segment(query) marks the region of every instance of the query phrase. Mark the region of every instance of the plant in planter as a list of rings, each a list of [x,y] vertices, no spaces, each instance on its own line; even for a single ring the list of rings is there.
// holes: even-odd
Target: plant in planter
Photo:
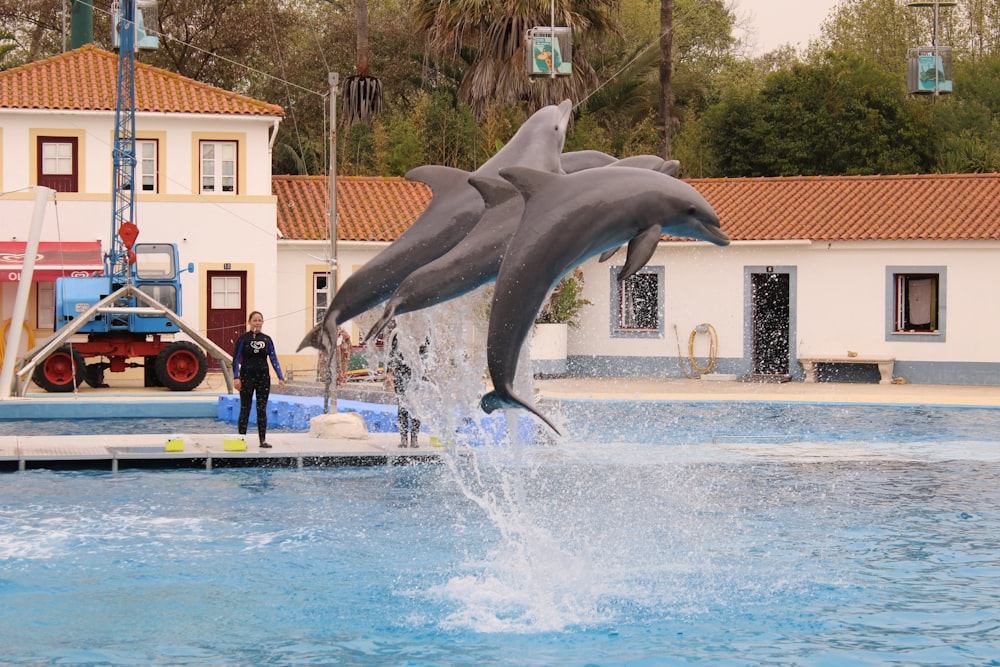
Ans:
[[[590,301],[580,297],[583,287],[583,271],[577,268],[572,274],[564,278],[553,291],[548,301],[539,313],[535,320],[536,324],[555,324],[564,323],[575,329],[579,324],[579,315],[584,306],[591,305]]]

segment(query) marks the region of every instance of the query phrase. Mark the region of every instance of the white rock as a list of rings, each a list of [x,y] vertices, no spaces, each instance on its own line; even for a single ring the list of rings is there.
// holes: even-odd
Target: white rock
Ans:
[[[310,437],[328,439],[338,438],[349,439],[369,439],[369,434],[364,419],[358,412],[343,412],[339,413],[318,415],[310,420]]]

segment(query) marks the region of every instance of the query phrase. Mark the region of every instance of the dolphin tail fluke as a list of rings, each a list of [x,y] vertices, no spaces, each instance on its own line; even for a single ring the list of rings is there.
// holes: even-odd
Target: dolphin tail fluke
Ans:
[[[394,305],[390,302],[385,308],[380,318],[369,331],[361,343],[366,344],[377,336],[382,332],[395,315],[396,309]]]
[[[322,348],[323,323],[322,322],[313,327],[313,328],[301,341],[296,351],[299,352],[306,348],[313,348],[321,350]]]
[[[535,408],[512,394],[501,394],[496,391],[491,391],[482,397],[481,402],[481,407],[483,411],[489,414],[498,409],[507,407],[520,408],[528,411],[536,416],[558,435],[562,435],[556,426],[546,417]]]

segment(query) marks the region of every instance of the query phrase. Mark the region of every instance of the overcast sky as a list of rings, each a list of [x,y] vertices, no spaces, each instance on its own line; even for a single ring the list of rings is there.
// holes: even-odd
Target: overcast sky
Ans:
[[[822,23],[839,0],[736,0],[736,15],[741,18],[749,17],[748,24],[753,32],[751,42],[756,41],[755,53],[764,53],[786,43],[802,48],[806,46],[811,38],[817,37]]]

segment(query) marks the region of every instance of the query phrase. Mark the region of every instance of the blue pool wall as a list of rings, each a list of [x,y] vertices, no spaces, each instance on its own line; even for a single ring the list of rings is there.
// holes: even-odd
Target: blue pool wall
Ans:
[[[323,397],[272,395],[267,402],[268,428],[309,431],[311,419],[324,413],[324,401]],[[337,399],[338,412],[355,412],[361,415],[370,433],[393,433],[397,431],[397,405],[370,403],[353,400]],[[462,442],[473,445],[481,445],[506,439],[508,435],[508,426],[502,412],[491,415],[480,414],[478,421],[467,417],[456,433]],[[234,395],[220,395],[218,401],[217,419],[236,426],[240,408],[239,397]],[[521,442],[534,442],[536,423],[526,415],[517,415],[518,436]],[[254,399],[250,410],[250,427],[256,426],[256,399]],[[430,435],[441,438],[443,434],[430,433]]]

